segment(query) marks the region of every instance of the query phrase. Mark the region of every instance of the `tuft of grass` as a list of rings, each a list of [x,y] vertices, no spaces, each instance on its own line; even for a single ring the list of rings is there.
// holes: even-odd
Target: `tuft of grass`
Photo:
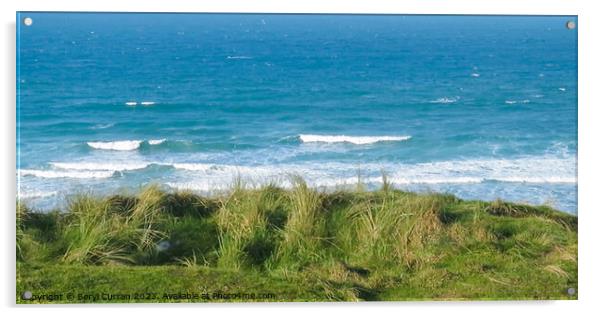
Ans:
[[[240,182],[237,188],[222,204],[216,215],[219,231],[219,250],[218,267],[225,268],[239,269],[249,266],[262,266],[271,255],[275,244],[271,239],[269,216],[273,210],[271,203],[275,203],[270,198],[271,186],[258,191],[252,191],[241,189]]]
[[[274,264],[289,269],[297,269],[304,266],[309,263],[319,261],[322,256],[321,252],[325,230],[325,226],[324,217],[320,215],[323,211],[322,206],[322,196],[314,189],[310,188],[302,178],[293,176],[292,181],[294,184],[293,188],[289,193],[290,212],[286,223],[281,233],[282,239],[278,247]]]
[[[69,214],[65,228],[62,233],[62,240],[66,248],[62,256],[61,261],[65,263],[107,263],[131,261],[131,258],[127,255],[125,245],[115,241],[119,236],[121,223],[117,218],[109,215],[110,205],[104,200],[85,195],[74,197],[70,202],[69,209]]]
[[[191,268],[195,267],[198,265],[198,261],[196,255],[193,250],[193,252],[192,256],[188,257],[179,258],[178,257],[177,262],[186,267]]]
[[[392,264],[397,265],[402,264],[408,266],[416,264],[420,259],[426,243],[432,234],[439,230],[441,223],[437,215],[440,205],[440,200],[438,196],[413,196],[390,193],[381,195],[373,194],[365,196],[354,203],[346,212],[346,216],[340,220],[338,229],[340,245],[348,255],[348,259],[363,265],[375,267]]]
[[[163,237],[164,233],[156,229],[161,211],[160,203],[163,193],[155,186],[148,186],[136,197],[136,203],[117,203],[115,198],[104,199],[86,195],[75,196],[69,203],[69,211],[61,239],[65,249],[61,259],[64,263],[87,263],[98,264],[121,263],[134,263],[134,252],[152,251],[155,246],[155,241]],[[126,204],[129,209],[124,209]]]
[[[126,233],[135,246],[137,250],[146,251],[155,247],[155,241],[162,238],[166,235],[156,228],[158,223],[161,219],[160,216],[164,209],[161,203],[164,198],[164,193],[155,185],[150,185],[143,189],[138,196],[138,201],[129,215],[125,217],[125,222],[122,228],[122,232]]]

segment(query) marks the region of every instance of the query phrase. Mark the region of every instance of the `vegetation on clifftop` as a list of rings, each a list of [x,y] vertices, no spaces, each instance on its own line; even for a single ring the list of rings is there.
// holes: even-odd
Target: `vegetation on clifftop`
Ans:
[[[31,210],[21,203],[17,205],[17,298],[19,303],[34,302],[20,297],[25,290],[34,293],[74,293],[75,297],[34,301],[73,303],[77,302],[222,301],[236,300],[249,301],[414,300],[515,299],[570,299],[578,297],[567,293],[568,288],[577,289],[577,217],[542,206],[537,207],[504,202],[463,201],[451,195],[434,193],[422,194],[394,190],[387,183],[378,191],[348,191],[324,192],[308,187],[302,179],[295,179],[293,189],[283,189],[273,185],[252,189],[238,183],[229,193],[209,198],[189,192],[163,192],[156,186],[148,186],[135,196],[116,195],[107,197],[79,195],[71,199],[65,210],[42,213]],[[144,299],[131,297],[92,300],[76,296],[82,293],[108,293],[137,293],[152,292],[158,295]],[[218,295],[213,298],[202,297],[164,296],[168,293],[235,293],[272,293],[266,297],[233,296],[225,299]]]

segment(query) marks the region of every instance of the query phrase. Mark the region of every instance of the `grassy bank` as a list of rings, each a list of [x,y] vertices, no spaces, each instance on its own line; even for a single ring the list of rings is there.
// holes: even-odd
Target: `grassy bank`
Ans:
[[[419,194],[393,190],[386,184],[378,191],[342,191],[326,193],[308,187],[300,178],[294,187],[287,190],[272,186],[249,190],[239,183],[226,195],[208,198],[188,192],[167,193],[151,185],[135,196],[100,197],[81,195],[72,199],[65,210],[44,213],[32,211],[20,203],[17,208],[17,293],[19,303],[38,302],[96,302],[255,301],[303,301],[515,299],[573,299],[578,296],[566,294],[569,288],[577,289],[577,217],[542,206],[536,207],[503,202],[464,201],[445,194]],[[35,296],[32,301],[20,297],[27,290]]]

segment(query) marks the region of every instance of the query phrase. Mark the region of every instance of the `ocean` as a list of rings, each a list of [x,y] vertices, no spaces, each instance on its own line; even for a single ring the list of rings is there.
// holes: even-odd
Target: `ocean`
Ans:
[[[75,193],[109,194],[134,192],[152,182],[170,190],[191,190],[208,195],[227,189],[238,177],[250,186],[272,183],[288,186],[292,175],[301,175],[310,185],[328,190],[347,186],[356,187],[359,179],[368,190],[380,187],[383,172],[395,187],[411,191],[452,193],[463,199],[506,200],[537,205],[546,204],[576,215],[577,211],[577,32],[564,25],[577,17],[515,16],[417,16],[325,15],[18,13],[17,21],[29,16],[33,22],[29,27],[17,22],[17,157],[18,198],[43,211],[62,206]]]

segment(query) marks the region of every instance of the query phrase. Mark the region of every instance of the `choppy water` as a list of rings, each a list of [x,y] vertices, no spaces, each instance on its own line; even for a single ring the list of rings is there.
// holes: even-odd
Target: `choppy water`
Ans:
[[[33,18],[33,26],[18,28],[18,153],[19,197],[40,208],[56,207],[72,192],[110,193],[136,189],[152,181],[171,188],[211,191],[228,186],[237,175],[254,184],[274,180],[286,186],[289,173],[298,173],[318,187],[357,183],[358,173],[369,187],[377,187],[383,170],[395,186],[406,189],[441,191],[472,199],[505,199],[536,204],[546,203],[576,214],[577,84],[577,31],[564,28],[568,17],[381,16],[148,14],[20,14]]]

